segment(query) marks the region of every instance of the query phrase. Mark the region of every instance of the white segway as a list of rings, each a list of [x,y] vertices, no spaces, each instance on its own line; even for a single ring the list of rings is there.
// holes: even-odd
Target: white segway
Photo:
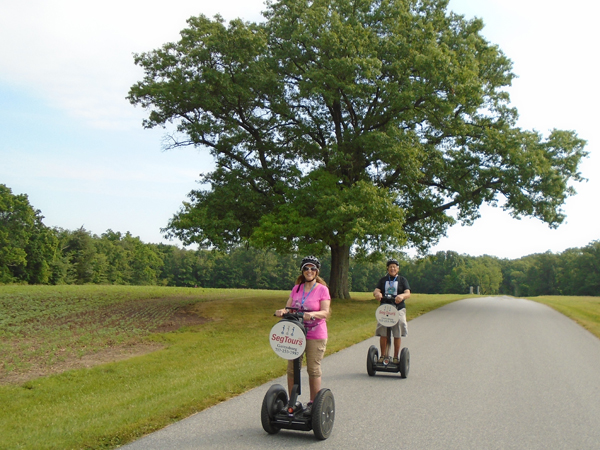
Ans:
[[[270,387],[263,400],[261,412],[261,420],[263,428],[268,434],[277,434],[281,428],[306,431],[313,430],[316,437],[321,440],[327,439],[330,435],[333,427],[335,415],[335,403],[333,395],[329,389],[321,389],[317,394],[314,400],[311,414],[307,412],[298,398],[301,393],[300,359],[306,347],[306,333],[303,323],[303,313],[291,308],[287,308],[289,312],[284,314],[282,319],[271,329],[270,336],[271,347],[277,355],[287,360],[294,360],[294,384],[292,389],[291,396],[288,401],[286,389],[278,383]]]
[[[383,356],[383,361],[379,363],[379,350],[375,345],[369,346],[367,358],[367,372],[369,376],[373,376],[378,372],[385,372],[400,373],[400,378],[407,378],[410,365],[410,353],[407,347],[402,348],[398,359],[398,363],[394,363],[391,355],[392,341],[392,337],[391,328],[399,322],[399,314],[393,296],[387,295],[381,298],[380,306],[376,309],[376,318],[379,323],[387,328],[387,347]]]

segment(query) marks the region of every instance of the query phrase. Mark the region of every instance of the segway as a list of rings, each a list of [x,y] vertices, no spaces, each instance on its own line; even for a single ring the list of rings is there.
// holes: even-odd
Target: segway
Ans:
[[[369,376],[373,376],[378,372],[385,372],[400,373],[400,378],[407,378],[410,365],[410,353],[407,347],[402,348],[398,359],[398,363],[394,363],[390,351],[392,347],[392,327],[399,322],[399,312],[396,306],[394,296],[390,295],[386,295],[382,297],[380,306],[376,309],[376,318],[379,323],[387,328],[387,347],[383,356],[383,361],[379,363],[379,351],[377,346],[373,345],[368,349],[367,362],[367,372]]]
[[[313,430],[316,437],[321,440],[327,439],[330,435],[333,427],[335,415],[335,404],[333,395],[329,389],[322,389],[317,393],[312,406],[312,412],[308,413],[306,409],[298,399],[301,393],[301,378],[300,369],[302,356],[306,347],[306,331],[302,321],[304,313],[294,309],[285,307],[289,311],[284,314],[282,319],[271,329],[270,336],[271,346],[277,355],[287,360],[293,360],[294,371],[293,386],[289,400],[285,388],[278,384],[271,386],[264,397],[261,412],[261,420],[263,428],[268,434],[277,434],[281,428],[304,431]]]

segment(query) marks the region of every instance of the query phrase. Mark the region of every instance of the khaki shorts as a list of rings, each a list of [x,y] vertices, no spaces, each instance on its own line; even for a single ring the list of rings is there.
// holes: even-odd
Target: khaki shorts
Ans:
[[[407,309],[403,308],[399,312],[399,322],[391,328],[392,330],[392,336],[395,338],[406,337],[408,333],[407,331],[406,310]],[[387,337],[387,327],[384,326],[378,323],[376,329],[375,336],[380,336]]]
[[[327,339],[312,339],[306,341],[306,347],[305,352],[307,364],[307,371],[310,378],[318,378],[322,376],[321,363],[326,349]],[[287,373],[289,377],[294,377],[293,366],[294,360],[289,360],[288,362]],[[301,366],[302,368],[302,361],[304,358],[304,353],[300,360]]]

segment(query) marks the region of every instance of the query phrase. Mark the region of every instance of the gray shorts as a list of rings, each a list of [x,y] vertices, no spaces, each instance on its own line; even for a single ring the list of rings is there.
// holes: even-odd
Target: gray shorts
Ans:
[[[397,324],[391,327],[392,333],[392,337],[397,338],[406,337],[408,333],[407,328],[406,313],[406,309],[402,308],[399,312],[399,320]],[[380,336],[387,337],[387,331],[388,327],[386,327],[378,323],[377,324],[375,336]]]

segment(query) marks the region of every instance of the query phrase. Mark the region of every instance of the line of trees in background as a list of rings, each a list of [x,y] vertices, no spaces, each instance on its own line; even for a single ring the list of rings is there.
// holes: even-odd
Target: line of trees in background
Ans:
[[[218,288],[240,288],[289,290],[299,273],[298,262],[302,256],[280,255],[274,252],[236,246],[227,251],[197,250],[183,249],[173,245],[145,243],[128,233],[124,234],[110,230],[98,236],[82,228],[72,231],[44,226],[40,212],[31,207],[25,194],[13,195],[10,189],[0,183],[0,283],[59,284],[97,284],[195,286]],[[484,295],[503,294],[519,296],[560,295],[600,295],[600,241],[594,241],[585,247],[569,249],[559,254],[547,253],[530,255],[513,261],[489,256],[474,257],[450,251],[441,252],[421,258],[411,258],[405,255],[395,255],[400,261],[400,273],[407,277],[413,291],[419,293],[468,293],[471,286]],[[373,290],[379,278],[386,274],[385,259],[370,261],[351,259],[349,271],[350,291],[368,292]],[[324,255],[321,276],[329,280],[331,265],[330,256]]]

